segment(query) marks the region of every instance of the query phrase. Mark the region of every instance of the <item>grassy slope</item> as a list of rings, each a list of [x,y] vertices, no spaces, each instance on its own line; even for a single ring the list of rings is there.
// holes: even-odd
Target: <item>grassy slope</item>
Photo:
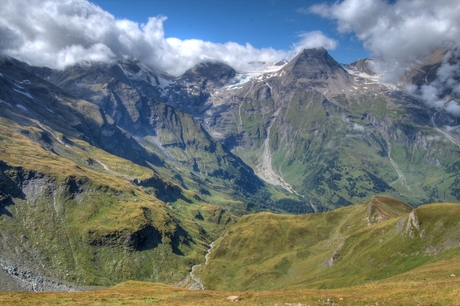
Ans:
[[[182,195],[171,201],[169,207],[153,195],[130,182],[134,179],[141,180],[157,176],[152,170],[135,164],[94,147],[79,139],[66,139],[70,143],[65,145],[56,139],[49,140],[47,145],[52,146],[52,150],[47,150],[34,140],[43,136],[41,129],[30,126],[21,126],[5,118],[0,118],[0,139],[1,143],[0,158],[4,163],[9,177],[20,182],[23,178],[27,178],[26,194],[15,197],[14,202],[6,203],[0,216],[0,227],[3,244],[3,255],[29,259],[46,267],[42,272],[51,277],[74,283],[109,285],[128,279],[170,282],[178,281],[187,274],[191,265],[202,261],[207,243],[216,238],[226,225],[235,222],[235,217],[221,208],[196,199],[194,192],[182,191]],[[151,235],[157,235],[157,242],[148,239]],[[54,131],[56,137],[63,140],[62,135]],[[165,185],[174,185],[162,177]]]
[[[336,289],[310,289],[236,292],[222,291],[192,291],[180,288],[156,284],[136,282],[126,282],[106,290],[77,293],[0,293],[0,302],[4,305],[89,305],[221,305],[228,304],[226,298],[231,295],[241,296],[238,305],[327,305],[334,303],[341,305],[399,305],[457,305],[460,301],[460,258],[454,258],[440,262],[425,265],[421,267],[382,281],[372,281],[362,285]]]
[[[246,95],[236,117],[241,116],[242,129],[246,140],[233,151],[254,168],[260,164],[266,130],[269,120],[274,121],[270,134],[270,146],[273,170],[280,175],[310,202],[321,210],[335,208],[362,201],[376,193],[389,195],[400,198],[415,206],[425,203],[458,201],[459,190],[456,159],[451,157],[457,155],[456,147],[430,126],[429,111],[411,101],[406,101],[399,97],[394,99],[381,93],[376,94],[372,93],[352,95],[335,95],[326,97],[318,93],[295,88],[286,93],[281,92],[266,99],[260,99],[255,95]],[[391,157],[405,176],[403,180],[398,180],[398,174],[388,157]],[[254,94],[264,85],[254,86]],[[278,117],[272,117],[279,110]]]
[[[440,204],[423,206],[413,211],[418,218],[419,229],[410,220],[410,207],[403,203],[385,196],[377,196],[370,201],[320,214],[293,216],[264,213],[242,217],[237,224],[229,228],[226,234],[218,243],[212,254],[210,263],[202,270],[200,275],[205,285],[210,289],[231,290],[299,288],[334,288],[362,284],[368,281],[384,279],[442,259],[456,256],[460,245],[460,240],[456,237],[459,230],[460,206],[456,204]]]

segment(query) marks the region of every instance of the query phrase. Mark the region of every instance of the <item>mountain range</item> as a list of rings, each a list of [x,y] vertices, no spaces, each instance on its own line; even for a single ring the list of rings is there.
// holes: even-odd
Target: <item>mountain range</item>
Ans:
[[[419,206],[423,204],[460,201],[459,119],[455,114],[435,108],[406,90],[406,86],[422,86],[432,84],[448,50],[437,50],[427,61],[418,61],[397,86],[383,83],[372,69],[372,60],[364,59],[348,65],[338,64],[325,49],[305,49],[292,60],[275,63],[264,73],[240,72],[221,62],[204,62],[174,78],[136,60],[125,59],[110,63],[84,62],[61,70],[32,66],[9,57],[0,58],[0,264],[3,290],[78,290],[87,286],[108,286],[130,279],[181,284],[193,265],[202,262],[209,244],[221,237],[208,265],[200,272],[204,285],[241,290],[270,288],[266,283],[254,284],[255,278],[265,274],[279,289],[284,281],[297,288],[303,284],[332,287],[331,282],[290,275],[291,267],[314,267],[320,276],[340,258],[352,257],[353,250],[364,254],[361,248],[376,229],[387,232],[386,226],[402,228],[381,239],[397,240],[401,233],[407,234],[406,247],[417,247],[419,255],[431,248],[438,248],[433,258],[439,259],[459,246],[454,241],[446,248],[436,224],[430,225],[431,241],[413,246],[408,241],[425,228],[419,224],[416,232],[410,230],[415,207],[418,214],[438,216],[453,233],[458,225],[449,218],[458,215],[456,205],[432,206]],[[270,240],[274,247],[278,238],[291,237],[282,230],[300,222],[295,239],[315,231],[314,243],[331,244],[321,249],[292,242],[262,258],[248,259],[249,249],[261,255],[265,250],[248,242]],[[398,260],[392,273],[426,264],[421,254],[414,264]],[[367,271],[341,275],[359,285],[372,272]],[[458,101],[457,93],[447,90],[442,96]],[[393,262],[375,261],[378,267],[393,266]],[[388,269],[381,268],[374,278],[383,278]],[[382,250],[376,247],[363,256],[373,256]],[[282,228],[272,233],[272,222]],[[227,244],[242,253],[228,250]],[[286,215],[314,213],[295,217]]]

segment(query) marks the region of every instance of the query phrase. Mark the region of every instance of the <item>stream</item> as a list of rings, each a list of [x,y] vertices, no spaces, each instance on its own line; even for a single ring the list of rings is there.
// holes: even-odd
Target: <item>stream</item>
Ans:
[[[205,256],[205,262],[203,263],[192,266],[190,273],[186,276],[184,280],[179,283],[179,285],[184,284],[182,285],[186,285],[187,288],[191,290],[205,290],[205,288],[200,278],[194,274],[196,270],[197,269],[202,266],[208,264],[209,260],[210,253],[211,253],[215,245],[215,242],[212,242],[209,246],[209,248]]]

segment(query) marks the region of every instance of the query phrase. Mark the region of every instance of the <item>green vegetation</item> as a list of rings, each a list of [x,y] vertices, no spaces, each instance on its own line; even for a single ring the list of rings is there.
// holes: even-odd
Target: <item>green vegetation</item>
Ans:
[[[72,66],[64,71],[27,67],[4,60],[0,79],[0,265],[18,273],[32,273],[76,286],[111,286],[121,282],[126,282],[106,290],[82,294],[0,295],[1,304],[220,304],[231,294],[224,291],[194,292],[158,284],[134,282],[130,280],[176,284],[189,274],[191,267],[204,261],[210,242],[215,241],[215,246],[207,258],[193,273],[201,278],[207,289],[241,291],[242,305],[290,304],[289,303],[366,305],[384,300],[387,305],[406,303],[454,304],[459,282],[451,275],[458,275],[460,205],[451,203],[420,205],[432,202],[455,202],[460,200],[458,145],[430,125],[430,110],[399,93],[385,93],[377,84],[370,94],[362,89],[337,95],[349,76],[342,75],[332,88],[323,87],[333,83],[315,82],[301,75],[265,79],[263,82],[251,81],[239,92],[229,90],[210,106],[203,91],[182,107],[194,106],[190,115],[152,97],[166,97],[141,79],[129,80],[117,65]],[[290,193],[279,186],[268,186],[255,175],[254,170],[297,191]],[[215,121],[206,125],[224,142],[231,143],[234,154],[212,137],[199,122],[211,118]],[[183,103],[182,84],[176,83],[167,103]],[[31,70],[56,84],[53,85],[31,73]],[[24,93],[14,89],[21,83]],[[248,290],[274,290],[268,293]],[[305,69],[297,66],[296,75]]]
[[[54,150],[47,150],[33,139],[42,132],[34,127],[22,127],[2,117],[0,127],[2,147],[0,151],[0,187],[2,211],[0,215],[0,230],[3,237],[3,256],[14,254],[16,248],[22,250],[19,258],[25,261],[26,266],[37,267],[45,276],[81,285],[111,285],[129,279],[169,282],[179,282],[188,272],[192,265],[202,261],[208,243],[217,237],[226,226],[235,222],[235,217],[220,207],[206,203],[192,191],[187,191],[159,176],[149,169],[108,153],[78,139],[66,139],[71,145],[65,145],[55,139],[49,139]],[[169,206],[155,196],[169,194]],[[61,134],[55,132],[57,139],[63,139]]]
[[[454,202],[460,200],[457,196],[460,192],[456,184],[457,173],[450,170],[455,168],[453,156],[458,154],[457,145],[445,140],[430,125],[430,121],[420,105],[407,100],[402,101],[382,94],[328,95],[295,87],[290,89],[288,93],[280,92],[273,93],[273,98],[258,100],[257,94],[245,96],[240,109],[242,134],[246,140],[236,147],[234,152],[255,169],[260,166],[264,157],[264,140],[270,127],[269,149],[273,171],[280,176],[298,192],[303,195],[306,203],[311,204],[318,212],[349,205],[361,201],[378,193],[400,198],[414,206],[434,202]],[[263,84],[255,85],[250,93],[257,93]],[[404,120],[409,112],[413,120]],[[271,79],[273,85],[281,80]]]
[[[242,217],[237,224],[231,226],[217,244],[211,255],[210,263],[204,267],[200,275],[207,288],[221,290],[275,289],[298,288],[337,288],[363,284],[369,281],[385,279],[434,262],[457,256],[460,244],[456,237],[459,230],[460,214],[460,204],[439,204],[425,205],[413,210],[407,204],[386,196],[374,196],[371,200],[358,204],[324,213],[294,216],[261,213]]]
[[[306,289],[234,292],[209,290],[195,291],[159,284],[129,281],[105,290],[69,293],[0,293],[0,302],[4,305],[89,305],[208,305],[223,305],[229,303],[226,297],[237,295],[239,299],[238,305],[322,305],[331,304],[360,306],[381,304],[388,305],[441,305],[446,306],[458,304],[460,280],[460,258],[455,258],[444,261],[433,263],[384,280],[370,281],[363,285],[353,286],[337,289]]]

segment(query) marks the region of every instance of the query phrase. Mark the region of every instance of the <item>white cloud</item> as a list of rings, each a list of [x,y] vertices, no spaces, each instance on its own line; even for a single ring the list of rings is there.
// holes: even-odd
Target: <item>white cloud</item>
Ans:
[[[204,60],[216,60],[225,62],[240,71],[252,69],[247,63],[253,61],[272,63],[282,59],[290,59],[304,48],[324,47],[328,49],[334,49],[338,43],[318,31],[300,34],[298,43],[294,44],[290,50],[276,50],[272,48],[257,49],[248,43],[244,46],[233,42],[221,44],[195,39],[182,40],[166,36],[163,25],[167,18],[163,16],[150,17],[144,25],[128,20],[119,20],[99,7],[85,0],[3,0],[0,12],[0,52],[17,58],[33,65],[48,66],[54,68],[62,68],[81,61],[111,61],[117,58],[137,58],[152,67],[178,76],[192,66]]]
[[[321,46],[327,49],[331,49],[332,50],[336,48],[339,43],[335,40],[327,37],[320,31],[314,31],[310,32],[302,33],[298,36],[302,39],[293,45],[293,52],[296,54],[300,53],[303,49],[307,48],[316,48]]]
[[[460,52],[456,48],[454,52],[450,51],[446,54],[441,64],[436,73],[436,76],[434,80],[428,84],[425,84],[419,87],[415,85],[410,85],[405,89],[412,95],[421,99],[429,106],[439,110],[443,109],[448,112],[460,118],[460,106],[456,100],[460,100]]]
[[[362,41],[365,47],[373,53],[376,59],[373,68],[384,74],[383,81],[396,83],[412,64],[430,54],[437,47],[450,45],[453,50],[460,45],[460,0],[397,0],[392,3],[384,0],[343,0],[330,5],[324,4],[313,5],[301,12],[317,14],[325,18],[337,20],[337,30],[341,33],[354,33],[358,39]],[[437,73],[436,79],[429,84],[418,87],[414,85],[408,87],[406,91],[423,100],[430,106],[439,109],[443,109],[455,115],[460,117],[460,106],[453,98],[460,99],[460,69],[459,65],[449,63],[449,58],[456,58],[456,62],[460,62],[460,55],[448,53]]]
[[[382,61],[380,67],[388,72],[388,77],[400,76],[407,64],[416,59],[427,54],[431,50],[447,41],[460,42],[460,1],[456,0],[398,0],[393,3],[382,0],[343,0],[332,5],[320,4],[311,6],[307,11],[327,18],[337,20],[337,30],[342,33],[354,33],[363,43],[366,48],[373,52],[374,56]]]

